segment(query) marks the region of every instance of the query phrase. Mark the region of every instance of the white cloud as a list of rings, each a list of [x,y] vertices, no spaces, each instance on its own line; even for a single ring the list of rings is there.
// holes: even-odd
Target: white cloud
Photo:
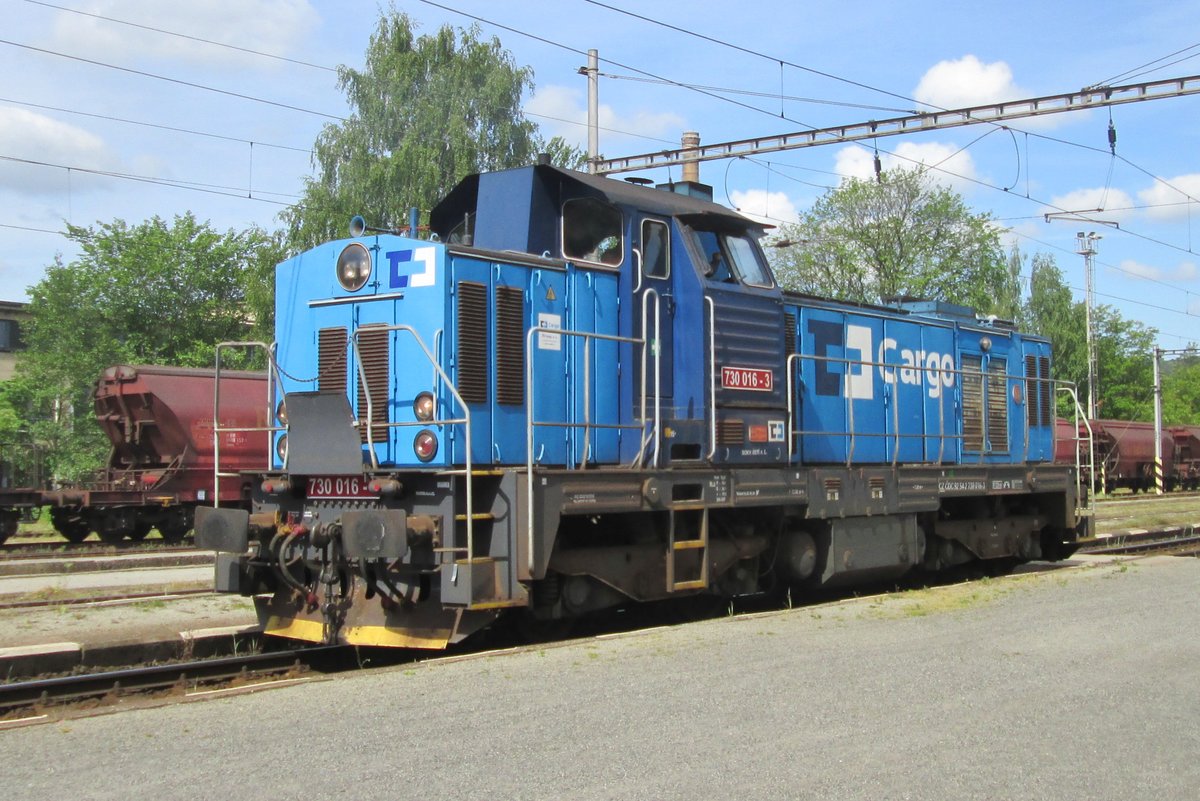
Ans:
[[[969,152],[954,146],[938,143],[920,143],[902,142],[894,147],[894,153],[880,153],[881,166],[884,170],[917,168],[922,165],[937,167],[930,173],[934,180],[964,194],[974,185],[971,179],[977,178],[977,170]],[[873,152],[859,145],[851,145],[836,151],[834,169],[841,176],[869,180],[875,177]]]
[[[28,110],[9,106],[0,106],[0,153],[39,164],[5,162],[0,177],[0,188],[26,195],[61,194],[67,187],[67,177],[64,170],[41,165],[61,165],[89,169],[112,169],[116,159],[103,140],[87,131]],[[72,190],[95,187],[98,179],[77,172],[72,183]]]
[[[731,190],[730,198],[735,208],[741,213],[765,224],[778,226],[782,223],[796,222],[799,218],[795,205],[785,193],[776,191],[769,192],[761,189],[753,189],[746,191]]]
[[[76,6],[80,11],[276,55],[298,53],[300,42],[321,23],[319,16],[307,0],[206,0],[202,2],[163,2],[159,0],[92,0]],[[67,52],[98,58],[120,59],[124,64],[135,58],[180,60],[217,66],[262,68],[272,63],[260,57],[179,37],[169,36],[106,20],[63,11],[56,14],[50,45]]]
[[[1031,98],[1034,93],[1018,85],[1008,64],[1002,61],[984,63],[978,57],[969,54],[959,59],[941,61],[926,71],[913,92],[914,98],[924,105],[937,109],[955,109],[990,105],[1002,102]],[[1087,112],[1077,112],[1072,114],[1047,114],[1021,119],[1018,124],[1024,130],[1047,129],[1063,125],[1071,118],[1076,122],[1086,117]]]
[[[1128,276],[1171,282],[1187,282],[1197,280],[1198,275],[1197,264],[1189,261],[1181,262],[1170,270],[1146,264],[1131,259],[1121,260],[1118,270]]]
[[[1042,208],[1042,213],[1077,212],[1080,219],[1081,230],[1090,225],[1094,227],[1099,220],[1121,222],[1128,220],[1134,213],[1130,209],[1134,204],[1132,197],[1122,190],[1100,187],[1080,189],[1051,198],[1050,206]]]
[[[930,68],[921,79],[914,91],[914,98],[924,104],[938,108],[951,109],[990,104],[1001,101],[1018,99],[1031,96],[1015,84],[1010,67],[1002,61],[985,64],[973,55],[967,55],[960,59],[942,61]]]
[[[1129,259],[1125,259],[1120,262],[1119,267],[1120,272],[1132,277],[1158,280],[1162,280],[1163,274],[1159,268]]]
[[[1138,191],[1138,197],[1143,204],[1150,207],[1146,211],[1147,216],[1155,220],[1170,221],[1187,219],[1199,210],[1187,198],[1200,198],[1200,173],[1192,173],[1165,179],[1165,183],[1157,180],[1150,188]]]
[[[557,85],[540,87],[524,105],[526,112],[534,116],[534,120],[547,136],[559,135],[571,143],[581,146],[587,146],[587,113],[584,93],[578,89]],[[623,143],[637,141],[641,150],[651,149],[643,137],[678,140],[686,125],[685,120],[675,112],[639,110],[629,115],[618,114],[610,105],[599,104],[600,153],[613,153],[613,141]]]

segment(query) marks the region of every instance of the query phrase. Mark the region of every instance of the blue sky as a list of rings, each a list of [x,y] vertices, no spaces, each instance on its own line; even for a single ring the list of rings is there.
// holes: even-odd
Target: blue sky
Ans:
[[[955,107],[1069,92],[1130,73],[1129,82],[1200,74],[1200,2],[916,2],[799,3],[632,2],[449,0],[438,4],[401,0],[394,4],[430,32],[445,23],[466,27],[477,16],[482,33],[498,37],[517,63],[533,68],[536,87],[523,106],[543,131],[586,145],[584,50],[600,50],[601,153],[617,157],[674,147],[685,129],[711,143],[898,116],[926,104]],[[58,253],[69,260],[75,251],[58,233],[66,220],[81,226],[120,217],[130,222],[191,211],[218,228],[275,227],[281,206],[295,200],[311,167],[308,149],[323,125],[348,112],[331,66],[358,66],[381,9],[379,3],[306,0],[212,0],[187,4],[144,0],[3,0],[5,27],[0,39],[0,299],[21,300]],[[1051,253],[1081,298],[1084,262],[1075,252],[1076,231],[1102,233],[1096,265],[1097,300],[1160,330],[1160,345],[1177,349],[1200,339],[1200,97],[1185,97],[1113,107],[1118,159],[1108,152],[1109,111],[1102,109],[1013,122],[1010,131],[980,126],[877,140],[883,165],[937,164],[936,175],[962,193],[972,209],[992,214],[1024,253]],[[703,165],[701,177],[724,203],[776,220],[790,220],[844,176],[871,174],[871,143],[828,146]],[[1093,218],[1120,224],[1044,221],[1046,211],[1098,209]],[[118,20],[286,57],[284,61],[111,21]],[[706,39],[622,14],[607,5],[671,24]],[[698,92],[649,78],[713,88]],[[639,173],[660,181],[662,170]]]

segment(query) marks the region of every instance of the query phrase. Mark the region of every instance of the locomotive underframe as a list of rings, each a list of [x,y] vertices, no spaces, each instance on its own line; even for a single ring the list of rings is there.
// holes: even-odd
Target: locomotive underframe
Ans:
[[[728,597],[788,588],[801,590],[888,581],[914,570],[936,571],[973,561],[1002,568],[1035,558],[1064,559],[1087,533],[1091,519],[1078,516],[1075,471],[1056,465],[824,467],[631,470],[538,470],[530,497],[524,469],[482,470],[471,478],[474,506],[471,552],[465,551],[464,476],[437,472],[380,473],[366,478],[387,490],[375,499],[307,500],[301,480],[268,476],[252,516],[235,510],[208,512],[198,523],[198,536],[218,550],[217,589],[255,596],[266,632],[302,640],[426,648],[444,648],[492,622],[507,609],[541,620],[577,617],[610,606],[707,592]]]

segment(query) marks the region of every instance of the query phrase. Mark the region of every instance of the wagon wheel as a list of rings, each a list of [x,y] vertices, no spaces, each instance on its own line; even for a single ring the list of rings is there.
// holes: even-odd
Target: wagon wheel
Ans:
[[[56,526],[56,530],[70,542],[74,544],[82,543],[86,539],[90,533],[90,528],[85,521],[75,521],[62,527]]]
[[[187,533],[191,528],[190,522],[186,514],[181,513],[174,514],[158,524],[158,528],[164,541],[171,544],[176,544],[182,541]]]
[[[112,545],[120,544],[127,537],[127,531],[124,529],[102,528],[97,533],[102,542]]]
[[[140,519],[135,522],[132,530],[128,535],[132,541],[139,542],[145,539],[152,527],[149,522]]]
[[[19,518],[16,512],[0,514],[0,546],[10,537],[17,533],[19,522]]]
[[[97,532],[101,540],[107,544],[118,544],[124,541],[126,537],[134,538],[137,523],[134,511],[128,508],[119,508],[106,511],[100,518]]]
[[[70,542],[76,544],[83,542],[88,536],[90,532],[90,526],[86,519],[72,515],[64,510],[52,509],[51,514],[52,524],[56,531]]]

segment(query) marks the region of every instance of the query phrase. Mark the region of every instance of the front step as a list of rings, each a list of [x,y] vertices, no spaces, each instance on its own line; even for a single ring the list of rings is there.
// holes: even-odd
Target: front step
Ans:
[[[668,592],[704,589],[708,587],[708,561],[709,509],[701,502],[683,501],[672,504],[669,513],[668,549],[666,556],[666,587]],[[690,558],[686,555],[698,553],[698,560]]]

